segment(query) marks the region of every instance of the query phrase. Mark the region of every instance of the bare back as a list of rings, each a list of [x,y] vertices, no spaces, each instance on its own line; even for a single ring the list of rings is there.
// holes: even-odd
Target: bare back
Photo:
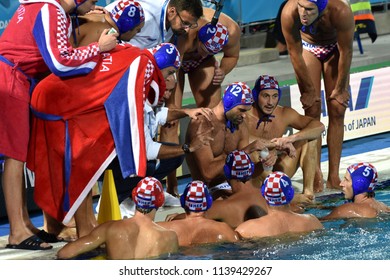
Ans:
[[[178,241],[175,232],[163,228],[144,216],[136,216],[125,221],[127,223],[112,223],[107,232],[107,238],[106,242],[107,256],[111,259],[143,259],[150,258],[177,251],[178,247]]]
[[[199,217],[189,218],[188,215],[185,219],[159,223],[163,227],[172,230],[176,232],[178,237],[180,246],[189,246],[193,245],[213,243],[222,242],[234,242],[238,241],[238,237],[236,233],[225,223],[207,219],[203,217]]]
[[[259,188],[249,186],[234,193],[226,199],[214,201],[212,207],[206,212],[205,217],[211,219],[221,221],[227,223],[230,227],[235,228],[245,221],[251,219],[258,218],[268,213],[268,208],[265,199],[261,195]]]
[[[79,16],[80,26],[75,30],[76,34],[77,42],[74,42],[73,36],[69,37],[73,46],[85,46],[98,41],[104,29],[111,28],[110,23],[106,21],[104,14],[92,14],[80,17]]]
[[[302,233],[309,232],[323,228],[323,226],[319,220],[315,216],[311,215],[303,214],[298,214],[291,211],[287,211],[277,210],[270,208],[268,215],[266,215],[257,219],[247,221],[242,224],[235,229],[243,238],[257,238],[275,236],[282,235],[288,233]]]
[[[389,207],[383,203],[371,198],[363,202],[356,202],[343,204],[339,206],[334,209],[327,215],[321,218],[321,220],[328,220],[348,218],[374,218],[378,216],[382,212],[390,212],[390,207]]]

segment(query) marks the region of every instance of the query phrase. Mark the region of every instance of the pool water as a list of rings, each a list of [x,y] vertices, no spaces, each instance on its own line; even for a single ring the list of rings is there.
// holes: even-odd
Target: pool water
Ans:
[[[249,240],[243,241],[233,244],[217,244],[186,248],[182,248],[179,253],[173,254],[162,259],[201,260],[207,259],[224,260],[338,260],[390,260],[390,214],[382,214],[380,217],[372,219],[355,219],[331,221],[324,222],[324,229],[319,231],[310,233],[306,235],[292,235],[275,238],[266,238],[255,240]],[[376,191],[376,199],[390,206],[390,188]],[[332,197],[328,200],[324,200],[322,204],[327,206],[338,205],[345,203],[340,195],[339,197]],[[312,208],[305,212],[321,217],[329,213],[331,209],[316,209]]]

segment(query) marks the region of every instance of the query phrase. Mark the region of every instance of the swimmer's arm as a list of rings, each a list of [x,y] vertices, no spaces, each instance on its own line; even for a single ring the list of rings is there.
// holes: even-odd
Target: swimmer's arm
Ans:
[[[105,227],[99,226],[92,231],[89,235],[81,237],[75,241],[67,243],[66,245],[57,252],[57,259],[70,259],[75,257],[79,255],[90,251],[100,246],[105,242],[105,238],[103,238],[104,234],[102,231],[105,231]]]
[[[248,145],[242,148],[246,153],[251,154],[254,152],[259,151],[260,151],[266,148],[271,149],[275,148],[275,144],[273,143],[269,140],[259,138],[255,140]]]
[[[347,3],[342,3],[346,6],[344,9],[340,9],[338,14],[336,14],[334,19],[335,25],[337,32],[337,38],[338,48],[340,53],[340,57],[338,67],[338,74],[336,83],[335,90],[339,92],[344,92],[348,90],[349,82],[349,75],[353,52],[353,45],[355,25],[354,18],[352,12],[348,6],[347,8]]]
[[[234,33],[230,33],[229,36],[229,40],[227,44],[223,49],[223,56],[221,60],[220,66],[219,66],[224,73],[226,75],[232,71],[237,64],[239,58],[240,48],[240,30],[234,30]]]
[[[189,117],[193,119],[197,119],[199,117],[198,116],[202,115],[207,118],[206,119],[210,120],[212,114],[212,110],[210,108],[206,108],[200,107],[202,108],[176,108],[178,109],[173,108],[168,110],[167,122],[180,119],[188,116]]]
[[[212,124],[205,119],[203,120],[191,120],[190,124],[188,127],[186,137],[187,142],[191,141],[197,137],[198,137],[199,133],[209,132],[208,139],[211,139],[208,145],[204,145],[200,148],[192,153],[193,160],[200,172],[202,177],[206,181],[210,181],[220,176],[224,176],[223,173],[223,167],[225,163],[225,159],[226,155],[223,154],[215,157],[211,145],[223,145],[223,143],[215,143],[211,137],[213,136],[210,129],[212,129]]]
[[[308,116],[302,115],[293,109],[288,107],[283,107],[283,116],[288,122],[287,126],[289,126],[299,131],[285,138],[290,138],[292,143],[303,140],[313,140],[319,138],[325,129],[325,126],[320,121],[315,119]]]

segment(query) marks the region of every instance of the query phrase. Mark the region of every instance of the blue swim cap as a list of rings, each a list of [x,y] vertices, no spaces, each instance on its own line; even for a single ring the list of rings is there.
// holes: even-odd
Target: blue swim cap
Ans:
[[[322,11],[326,8],[328,1],[329,0],[308,0],[308,1],[313,3],[317,6],[318,10],[318,12],[320,15]]]
[[[134,188],[132,192],[132,196],[133,200],[138,208],[145,209],[157,209],[163,205],[165,198],[162,184],[159,180],[153,177],[145,177],[137,184],[136,188]]]
[[[245,83],[241,82],[235,82],[231,84],[225,89],[225,90],[223,98],[224,109],[225,113],[237,106],[240,105],[252,105],[254,101],[252,96],[251,89]]]
[[[290,203],[294,196],[294,190],[290,179],[284,172],[275,171],[268,175],[264,181],[261,190],[262,195],[270,206],[276,206],[285,205]]]
[[[181,205],[186,211],[195,212],[202,212],[206,211],[211,207],[212,203],[212,197],[209,192],[207,187],[202,181],[196,180],[187,184],[186,188],[185,188],[183,193],[180,198]]]
[[[264,75],[260,75],[256,81],[255,84],[254,88],[252,89],[253,99],[254,97],[254,102],[258,103],[258,96],[260,92],[261,91],[267,89],[274,89],[278,90],[278,101],[280,101],[281,95],[281,88],[280,88],[277,80],[272,76]]]
[[[176,47],[176,46],[170,43],[162,43],[151,49],[157,64],[160,70],[172,66],[177,69],[179,69],[180,65],[180,56],[179,52]]]
[[[119,0],[113,8],[110,13],[111,18],[116,24],[120,33],[121,34],[125,33],[133,29],[140,24],[145,21],[144,12],[142,6],[138,2],[126,0]]]
[[[248,180],[252,177],[254,170],[254,165],[247,153],[241,150],[235,150],[228,155],[225,162],[224,169],[224,174],[227,179],[236,179],[244,182]]]
[[[202,27],[198,32],[198,37],[208,51],[215,54],[222,50],[223,46],[227,44],[229,36],[227,27],[219,23],[215,25],[210,24],[212,23],[208,23]]]
[[[373,192],[378,179],[378,175],[377,171],[375,167],[369,163],[361,162],[362,163],[351,164],[347,169],[350,175],[352,180],[352,184],[353,192],[354,196],[366,192]]]

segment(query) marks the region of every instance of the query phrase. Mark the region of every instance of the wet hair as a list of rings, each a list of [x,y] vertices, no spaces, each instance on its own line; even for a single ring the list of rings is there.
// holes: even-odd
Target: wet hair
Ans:
[[[191,15],[198,19],[203,16],[203,7],[201,1],[202,0],[170,0],[169,5],[169,7],[175,7],[178,12],[180,12],[185,10],[186,11]]]

